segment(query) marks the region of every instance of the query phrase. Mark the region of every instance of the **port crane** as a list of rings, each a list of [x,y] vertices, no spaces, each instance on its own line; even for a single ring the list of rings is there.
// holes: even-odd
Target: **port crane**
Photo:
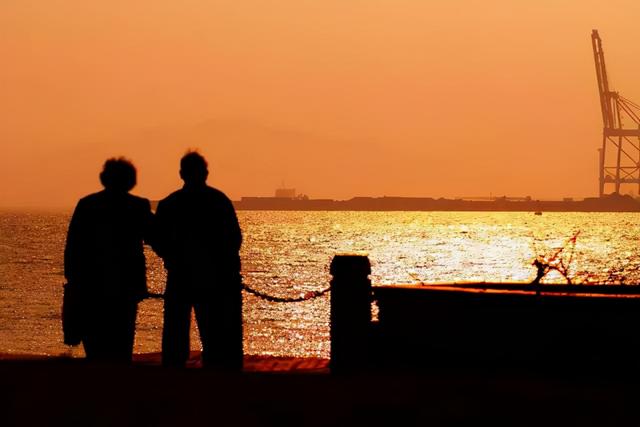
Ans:
[[[601,39],[597,30],[593,30],[591,36],[603,123],[603,133],[602,146],[599,150],[599,196],[603,197],[606,184],[613,184],[615,188],[614,192],[620,194],[620,185],[625,184],[638,184],[638,191],[640,195],[640,105],[622,96],[619,92],[610,90]]]

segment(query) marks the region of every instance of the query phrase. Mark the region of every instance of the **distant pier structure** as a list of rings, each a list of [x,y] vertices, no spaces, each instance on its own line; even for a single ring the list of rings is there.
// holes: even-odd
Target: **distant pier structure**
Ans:
[[[608,79],[602,42],[597,30],[593,30],[591,36],[603,123],[603,134],[602,145],[599,151],[599,197],[604,196],[606,184],[613,184],[615,193],[620,193],[621,184],[637,184],[640,195],[640,105],[624,97],[617,92],[610,89]]]

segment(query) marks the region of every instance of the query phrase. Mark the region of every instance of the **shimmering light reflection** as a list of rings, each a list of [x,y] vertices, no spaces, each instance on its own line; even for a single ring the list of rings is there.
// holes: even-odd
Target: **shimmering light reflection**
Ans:
[[[593,280],[606,280],[610,270],[624,273],[628,280],[636,280],[639,258],[636,252],[638,234],[631,225],[640,217],[636,214],[596,214],[546,213],[541,216],[525,213],[370,212],[242,212],[241,219],[247,238],[243,253],[245,282],[261,290],[280,295],[296,295],[301,291],[321,289],[329,279],[327,273],[330,260],[335,253],[361,251],[369,253],[372,264],[372,279],[374,283],[404,283],[458,281],[493,281],[502,282],[531,280],[536,274],[532,262],[536,255],[550,255],[577,231],[581,230],[570,272],[589,276]],[[328,354],[328,298],[299,304],[281,305],[259,301],[247,296],[245,315],[248,331],[247,352],[276,354]],[[548,276],[547,282],[559,282],[563,280],[558,274]]]
[[[623,213],[546,213],[537,217],[533,213],[363,212],[238,212],[245,237],[242,254],[245,283],[260,291],[279,296],[292,296],[326,287],[329,281],[329,264],[334,254],[344,252],[367,252],[372,262],[372,282],[377,283],[409,283],[455,281],[526,281],[534,278],[535,270],[531,264],[537,254],[548,255],[564,245],[567,239],[580,230],[569,274],[583,281],[602,281],[635,283],[640,280],[639,234],[636,226],[640,215]],[[67,351],[62,344],[59,318],[62,278],[62,255],[68,214],[0,213],[0,351],[43,353],[59,353]],[[245,294],[244,305],[245,329],[245,352],[253,354],[329,356],[329,295],[311,301],[292,304],[271,303]],[[137,352],[159,351],[162,322],[162,303],[156,299],[141,303],[136,341]],[[165,276],[162,262],[148,250],[148,277],[152,292],[163,292]],[[551,275],[546,281],[562,282],[560,275]],[[193,328],[194,349],[198,332]]]

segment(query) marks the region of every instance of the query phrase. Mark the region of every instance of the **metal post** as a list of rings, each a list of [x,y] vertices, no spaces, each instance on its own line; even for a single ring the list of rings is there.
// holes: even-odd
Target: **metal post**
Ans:
[[[598,149],[599,153],[599,197],[603,197],[604,193],[605,174],[604,169],[604,155],[605,151],[606,137],[603,137],[603,148]]]
[[[330,368],[333,373],[353,372],[363,367],[368,359],[371,324],[371,282],[369,278],[371,271],[369,257],[362,255],[336,255],[331,262],[330,272],[333,277],[331,281],[331,353]]]

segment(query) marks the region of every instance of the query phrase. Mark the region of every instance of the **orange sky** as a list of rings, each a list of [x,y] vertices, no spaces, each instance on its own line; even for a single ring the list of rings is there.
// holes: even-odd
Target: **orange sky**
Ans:
[[[134,193],[158,199],[179,186],[176,164],[187,147],[199,147],[213,165],[211,183],[235,198],[245,195],[270,195],[282,181],[314,197],[349,198],[356,195],[457,196],[522,195],[544,198],[593,196],[597,193],[597,150],[601,141],[601,121],[590,40],[591,28],[601,30],[612,87],[631,99],[640,102],[640,1],[549,0],[525,1],[501,0],[251,0],[121,0],[95,3],[84,0],[13,0],[0,2],[0,145],[0,206],[70,207],[83,195],[99,189],[97,174],[106,157],[124,154],[138,166],[139,184]]]

